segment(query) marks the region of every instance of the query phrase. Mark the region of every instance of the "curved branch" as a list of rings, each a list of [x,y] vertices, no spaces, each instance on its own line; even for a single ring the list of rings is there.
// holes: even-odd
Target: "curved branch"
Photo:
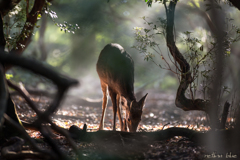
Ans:
[[[176,106],[186,111],[193,110],[200,110],[204,111],[208,113],[208,108],[209,102],[201,99],[197,99],[193,100],[194,99],[188,99],[185,95],[185,93],[189,85],[192,83],[193,79],[191,75],[190,68],[190,66],[177,47],[174,40],[174,17],[175,7],[177,3],[177,0],[173,1],[171,1],[166,11],[167,21],[167,26],[166,30],[167,35],[166,37],[167,45],[169,49],[171,54],[176,62],[179,64],[181,71],[182,75],[181,76],[181,80],[177,93],[175,102]]]
[[[72,79],[66,76],[64,76],[56,72],[52,69],[43,65],[43,64],[35,60],[26,58],[21,56],[17,56],[12,54],[7,54],[2,52],[1,54],[0,52],[0,62],[6,64],[16,65],[23,68],[27,69],[37,74],[39,74],[51,80],[58,86],[61,88],[67,88],[73,85],[79,84],[78,83],[78,81],[74,79]]]
[[[8,85],[12,88],[19,92],[24,98],[31,108],[37,113],[38,119],[34,122],[31,124],[24,122],[21,123],[26,127],[35,130],[40,130],[42,124],[45,123],[50,123],[52,129],[65,136],[74,150],[77,155],[80,156],[80,154],[77,147],[75,143],[66,130],[60,127],[59,127],[53,123],[52,122],[49,117],[50,117],[50,114],[57,108],[59,103],[62,98],[62,96],[56,96],[56,97],[53,103],[54,105],[50,105],[54,107],[53,110],[50,106],[49,109],[45,112],[43,113],[37,109],[37,106],[23,90],[16,85],[11,82],[12,81],[7,80]],[[63,95],[64,90],[60,93],[57,94]]]
[[[11,81],[7,80],[7,83],[10,88],[12,88],[20,93],[21,97],[22,95],[23,97],[29,105],[36,113],[38,115],[42,114],[41,113],[37,108],[37,106],[35,104],[25,92],[19,87],[15,84],[14,85]]]

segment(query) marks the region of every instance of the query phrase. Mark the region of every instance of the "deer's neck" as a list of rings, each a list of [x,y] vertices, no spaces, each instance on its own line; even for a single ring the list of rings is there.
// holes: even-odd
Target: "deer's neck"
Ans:
[[[125,99],[127,100],[128,106],[132,101],[136,101],[136,97],[135,97],[133,92],[131,93],[126,96],[125,95]]]
[[[134,90],[133,83],[128,84],[126,86],[126,83],[121,91],[121,96],[122,96],[126,99],[128,103],[131,103],[132,101],[136,101],[136,98],[134,94]]]

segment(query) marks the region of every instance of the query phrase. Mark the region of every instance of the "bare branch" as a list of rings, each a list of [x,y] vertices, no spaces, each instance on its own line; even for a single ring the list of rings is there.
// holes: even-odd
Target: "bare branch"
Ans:
[[[26,95],[26,93],[24,93],[24,91],[16,85],[11,82],[12,81],[7,80],[7,82],[8,86],[19,92],[20,94],[26,101],[29,105],[36,113],[36,114],[40,115],[42,113],[36,108],[38,108],[35,103],[31,100],[29,96]]]
[[[21,126],[13,120],[6,114],[4,114],[4,117],[6,121],[8,124],[13,126],[17,131],[21,133],[24,138],[29,142],[36,151],[46,154],[54,158],[55,160],[56,156],[54,153],[53,153],[46,150],[43,150],[40,148],[38,146],[35,142],[28,134],[22,126]]]
[[[25,99],[31,108],[37,113],[38,119],[32,124],[29,125],[29,124],[26,123],[28,127],[30,126],[30,128],[36,130],[40,130],[42,125],[42,124],[49,123],[51,124],[52,129],[61,134],[65,136],[76,153],[80,156],[79,152],[75,143],[69,134],[67,130],[64,129],[59,127],[53,123],[52,122],[50,119],[50,115],[56,110],[64,94],[65,90],[59,89],[58,94],[57,94],[55,99],[50,107],[47,111],[43,113],[38,110],[36,105],[30,98],[30,97],[25,94],[23,90],[16,85],[15,85],[8,80],[7,82],[9,86],[19,92]],[[24,124],[25,126],[25,123]]]
[[[78,81],[65,76],[60,74],[56,72],[52,69],[43,65],[43,64],[35,60],[26,58],[24,57],[12,55],[13,54],[0,53],[0,62],[5,64],[9,64],[16,65],[23,68],[27,69],[37,74],[39,74],[53,81],[56,85],[61,87],[62,88],[67,88],[73,85],[79,84],[78,83]]]

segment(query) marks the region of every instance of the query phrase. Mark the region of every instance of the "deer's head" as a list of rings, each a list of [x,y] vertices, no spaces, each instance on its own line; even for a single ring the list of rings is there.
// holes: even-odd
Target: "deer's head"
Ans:
[[[136,132],[138,126],[140,121],[141,121],[142,111],[145,104],[146,98],[148,94],[146,94],[139,102],[135,101],[135,100],[130,103],[129,107],[126,108],[126,123],[128,127],[130,132]]]

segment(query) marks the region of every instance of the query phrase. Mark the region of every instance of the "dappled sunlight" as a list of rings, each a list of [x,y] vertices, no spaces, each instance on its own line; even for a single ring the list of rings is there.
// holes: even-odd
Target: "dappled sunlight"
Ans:
[[[198,131],[205,132],[210,129],[205,114],[198,112],[185,112],[177,108],[173,105],[172,100],[171,95],[162,96],[162,99],[155,99],[160,96],[154,95],[147,98],[149,98],[143,111],[142,119],[138,127],[138,132],[151,132],[156,131],[163,130],[174,127],[182,128],[186,128]],[[88,132],[96,132],[98,129],[100,121],[102,111],[101,106],[101,102],[92,100],[88,105],[90,106],[75,105],[62,106],[55,114],[53,117],[53,123],[63,128],[68,129],[73,125],[82,128],[86,123]],[[28,122],[32,122],[36,118],[36,114],[31,110],[29,108],[22,98],[14,95],[14,99],[17,104],[17,108],[20,119]],[[106,113],[104,130],[112,130],[112,107],[109,103]],[[36,101],[40,107],[39,109],[43,111],[46,110],[47,106],[50,104],[51,100],[45,97],[38,98],[36,97],[32,97],[32,100]],[[29,136],[36,138],[40,138],[41,134],[39,132],[28,130]],[[117,118],[116,129],[118,131],[120,131],[120,126]],[[232,123],[233,119],[228,117],[227,122],[228,124]],[[91,102],[98,102],[98,106],[91,106],[95,104]]]

